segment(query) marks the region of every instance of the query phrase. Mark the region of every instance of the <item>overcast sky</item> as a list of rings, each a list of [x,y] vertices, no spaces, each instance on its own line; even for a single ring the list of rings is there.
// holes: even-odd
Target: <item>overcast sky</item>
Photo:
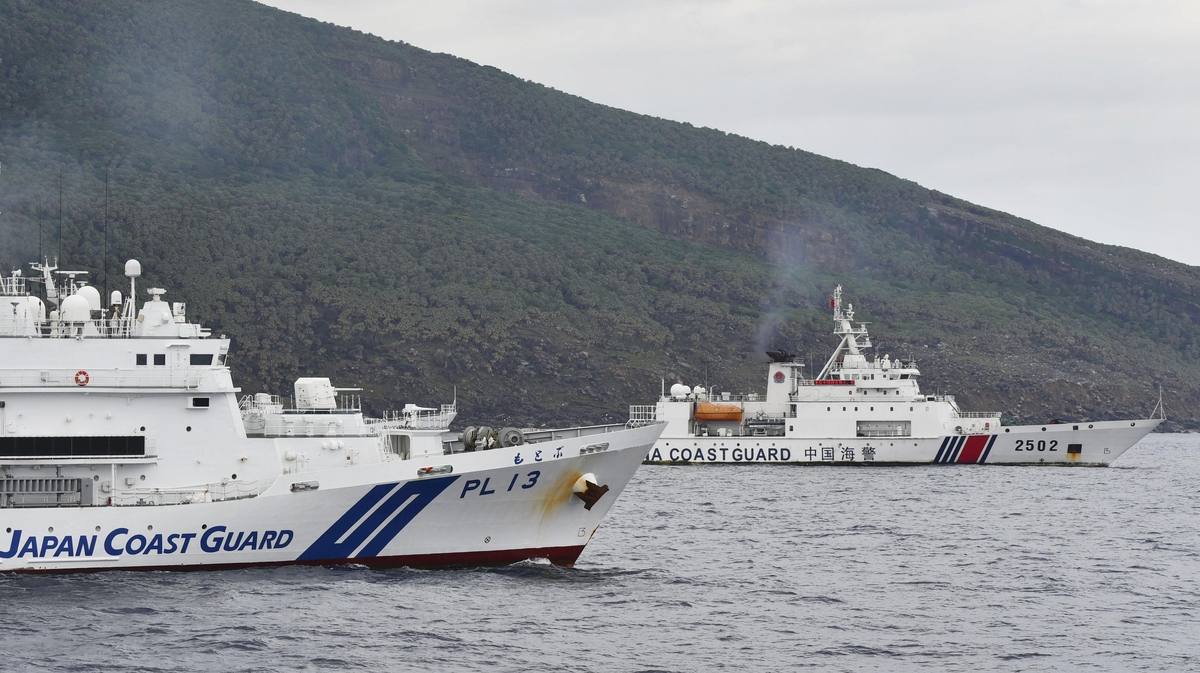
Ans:
[[[269,5],[438,52],[446,52],[601,103],[641,113],[711,127],[879,169],[953,195],[1093,240],[1137,248],[1200,266],[1200,0],[1006,0],[995,2],[964,0],[678,0],[582,2],[543,0],[337,0],[269,0]]]

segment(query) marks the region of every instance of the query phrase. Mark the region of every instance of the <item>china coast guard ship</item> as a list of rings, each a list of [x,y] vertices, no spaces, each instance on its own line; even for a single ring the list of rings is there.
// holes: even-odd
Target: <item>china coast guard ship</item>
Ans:
[[[797,357],[783,351],[771,351],[766,394],[731,395],[676,383],[653,406],[631,405],[631,425],[667,421],[667,428],[647,456],[647,462],[671,464],[720,463],[885,464],[1055,464],[1106,466],[1159,425],[1163,418],[1002,426],[1000,412],[962,412],[951,395],[931,395],[920,392],[916,361],[874,357],[869,359],[863,352],[872,346],[864,323],[855,326],[853,305],[842,306],[842,288],[838,285],[830,302],[840,343],[819,374],[809,379]]]
[[[131,284],[128,298],[114,291],[108,308],[80,271],[63,271],[45,262],[32,265],[34,274],[0,279],[0,571],[64,572],[69,571],[219,568],[302,563],[424,567],[506,563],[542,557],[565,566],[574,562],[663,429],[663,423],[631,428],[621,425],[533,431],[470,428],[462,437],[446,434],[456,405],[434,409],[411,406],[380,420],[363,417],[355,390],[335,388],[326,377],[297,379],[293,404],[287,407],[278,396],[263,393],[239,398],[226,362],[230,342],[187,320],[185,304],[163,301],[164,289],[152,288],[140,309],[135,304],[139,263],[131,259],[125,268]]]

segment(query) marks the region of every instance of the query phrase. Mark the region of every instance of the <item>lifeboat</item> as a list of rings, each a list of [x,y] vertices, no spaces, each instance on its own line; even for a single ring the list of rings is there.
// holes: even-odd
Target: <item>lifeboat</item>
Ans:
[[[741,422],[743,413],[741,408],[735,405],[721,405],[705,402],[701,402],[697,406],[694,416],[695,420],[700,421],[722,421]]]

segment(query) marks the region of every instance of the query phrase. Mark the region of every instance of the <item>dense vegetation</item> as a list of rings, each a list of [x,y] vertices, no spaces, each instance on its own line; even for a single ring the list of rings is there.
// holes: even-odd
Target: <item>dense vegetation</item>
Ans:
[[[149,277],[235,345],[234,367],[245,388],[287,392],[295,375],[320,371],[344,385],[363,383],[372,409],[445,400],[457,389],[466,420],[583,422],[622,417],[625,404],[652,400],[662,377],[735,389],[762,386],[758,352],[765,346],[788,346],[821,360],[829,346],[825,296],[840,282],[873,326],[883,352],[920,358],[930,387],[953,391],[972,408],[999,408],[1020,419],[1148,414],[1160,385],[1179,426],[1198,427],[1200,337],[1199,270],[1139,252],[1094,244],[939,194],[892,176],[799,151],[597,105],[487,68],[236,0],[89,3],[0,1],[0,263],[21,265],[44,252],[121,289],[120,262],[138,256]],[[104,257],[105,168],[110,183],[108,259]]]

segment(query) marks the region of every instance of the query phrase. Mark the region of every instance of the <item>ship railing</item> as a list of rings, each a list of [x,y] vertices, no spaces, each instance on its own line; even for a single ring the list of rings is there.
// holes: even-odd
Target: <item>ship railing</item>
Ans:
[[[0,508],[78,506],[85,504],[83,495],[85,487],[90,498],[91,488],[91,481],[78,478],[60,477],[38,478],[0,477]]]
[[[661,397],[661,401],[698,401],[714,403],[747,402],[766,402],[766,394],[751,393],[743,394],[722,393],[706,393],[702,395],[691,394],[684,398],[679,398],[668,395]]]
[[[330,408],[318,408],[310,407],[302,408],[295,406],[283,409],[281,413],[286,414],[344,414],[357,413],[361,412],[361,396],[353,394],[338,394],[335,399],[334,406]]]
[[[565,439],[600,436],[610,433],[625,431],[630,428],[627,423],[623,423],[556,429],[540,429],[530,428],[521,430],[526,444],[535,444],[545,442],[555,442]],[[448,453],[461,453],[464,449],[462,439],[458,438],[450,441],[444,441],[443,446]],[[595,445],[599,447],[602,443],[607,449],[607,443],[602,442]]]
[[[20,276],[8,276],[6,277],[0,277],[0,295],[5,296],[23,296],[27,295],[25,278]]]
[[[414,409],[385,412],[382,419],[372,419],[368,424],[380,430],[395,429],[447,429],[457,415],[456,404],[443,404],[437,409]]]
[[[960,418],[998,419],[1002,416],[1002,412],[960,412],[955,413],[955,417]]]
[[[860,430],[856,432],[857,437],[872,438],[903,437],[911,437],[911,430],[893,429],[895,430]]]
[[[0,388],[28,387],[35,388],[81,388],[86,389],[98,387],[143,388],[175,388],[194,389],[199,386],[202,376],[201,371],[189,370],[150,371],[126,369],[37,369],[0,369]]]
[[[61,320],[32,320],[20,318],[0,317],[0,337],[80,338],[132,338],[134,321],[126,318],[95,319],[77,322],[69,322]],[[191,330],[191,335],[199,337],[208,337],[212,332],[208,329],[195,324]]]
[[[255,411],[281,413],[283,408],[282,400],[281,396],[264,393],[244,395],[239,401],[239,408],[243,411]]]
[[[657,421],[657,405],[630,405],[629,419],[626,424],[627,427],[641,427],[653,423]]]

